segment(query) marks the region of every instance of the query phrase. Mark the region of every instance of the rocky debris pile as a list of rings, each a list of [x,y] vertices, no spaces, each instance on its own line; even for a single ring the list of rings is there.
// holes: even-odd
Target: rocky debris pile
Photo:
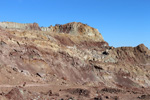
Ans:
[[[0,94],[2,97],[1,99],[4,100],[32,100],[30,99],[35,100],[47,100],[52,99],[50,100],[57,98],[59,98],[59,94],[52,93],[52,92],[50,89],[49,91],[45,93],[41,92],[42,93],[32,92],[27,90],[22,87],[16,87],[14,88],[9,92],[5,94],[5,93]]]
[[[131,91],[129,90],[123,90],[112,88],[114,89],[106,88],[107,87],[100,89],[98,86],[97,88],[93,87],[88,89],[76,88],[60,89],[59,91],[55,92],[52,90],[43,91],[37,92],[32,90],[26,89],[24,88],[26,87],[22,87],[18,86],[20,87],[15,87],[10,90],[9,92],[5,93],[4,92],[0,93],[0,99],[3,100],[148,100],[150,99],[150,95],[148,94],[144,94],[141,92],[137,92],[138,90]]]

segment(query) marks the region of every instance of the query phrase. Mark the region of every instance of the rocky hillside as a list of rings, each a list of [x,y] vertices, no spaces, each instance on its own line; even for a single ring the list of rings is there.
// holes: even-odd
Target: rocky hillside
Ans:
[[[85,24],[75,22],[69,23],[63,25],[57,24],[54,26],[50,25],[52,26],[46,27],[38,27],[40,26],[36,23],[31,23],[23,24],[12,22],[0,22],[0,27],[5,29],[26,30],[36,30],[49,32],[60,33],[65,33],[75,35],[80,35],[84,36],[83,35],[87,37],[91,37],[89,38],[99,41],[103,41],[103,37],[102,36],[97,29],[95,29]]]
[[[75,22],[69,23],[62,25],[58,25],[47,27],[39,27],[38,23],[28,24],[24,24],[8,22],[0,22],[0,83],[0,94],[0,98],[7,100],[27,100],[31,99],[42,100],[48,100],[53,98],[57,100],[70,100],[69,98],[73,98],[71,100],[106,100],[104,99],[113,100],[149,100],[150,98],[150,50],[142,44],[141,44],[136,47],[122,47],[118,48],[110,47],[107,42],[103,39],[102,35],[95,29],[85,24]],[[19,97],[15,95],[19,93]]]

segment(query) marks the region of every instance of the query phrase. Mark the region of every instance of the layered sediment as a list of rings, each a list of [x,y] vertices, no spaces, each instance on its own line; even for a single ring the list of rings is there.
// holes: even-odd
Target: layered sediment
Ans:
[[[39,95],[41,100],[44,100],[44,98],[54,98],[59,99],[63,98],[68,100],[71,97],[75,99],[84,100],[88,99],[95,100],[106,100],[104,99],[113,100],[137,100],[143,98],[149,98],[150,76],[150,50],[143,44],[141,44],[136,47],[118,47],[120,48],[110,47],[109,45],[103,38],[99,31],[85,24],[75,22],[69,23],[62,25],[56,24],[58,25],[47,27],[39,27],[38,23],[28,24],[24,24],[8,22],[0,22],[0,64],[0,82],[1,80],[0,86],[5,84],[14,85],[20,86],[21,83],[25,87],[17,87],[11,90],[12,88],[1,91],[0,92],[4,92],[4,94],[0,96],[1,98],[10,99],[16,98],[15,90],[20,96],[19,100],[27,100],[27,98],[34,99]],[[28,89],[25,85],[24,82],[27,84],[48,84],[47,88],[40,87],[40,85],[34,85],[38,89],[32,88]],[[28,97],[30,91],[32,96]],[[25,91],[22,95],[20,91]],[[52,92],[43,92],[50,90]],[[57,89],[52,86],[58,87]],[[126,95],[130,95],[129,97]],[[33,85],[26,85],[29,86]],[[35,94],[36,96],[32,95]]]

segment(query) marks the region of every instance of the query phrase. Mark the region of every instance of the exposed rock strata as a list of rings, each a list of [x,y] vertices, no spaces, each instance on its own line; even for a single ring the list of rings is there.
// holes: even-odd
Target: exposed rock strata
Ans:
[[[32,23],[26,24],[17,23],[13,22],[0,22],[0,27],[3,28],[8,29],[12,29],[25,30],[41,30],[38,24],[37,23],[33,23],[32,25]]]
[[[118,48],[110,47],[107,42],[104,41],[101,35],[97,30],[86,25],[81,23],[69,23],[64,25],[60,25],[52,26],[48,28],[44,28],[40,27],[36,23],[32,24],[21,24],[17,23],[1,22],[0,25],[1,26],[0,33],[0,78],[1,84],[23,84],[24,82],[31,83],[47,83],[53,85],[59,86],[66,87],[63,91],[59,91],[59,93],[65,93],[76,98],[80,100],[91,98],[97,100],[96,98],[115,100],[123,97],[127,99],[120,99],[123,100],[129,100],[125,95],[131,95],[130,99],[135,100],[142,98],[142,94],[147,96],[149,92],[148,88],[150,87],[150,50],[142,44],[135,47],[122,47]],[[20,96],[19,98],[23,100],[25,95],[27,97],[28,93],[26,91],[24,95],[19,93],[20,89],[16,88],[10,92],[5,94],[4,98],[7,99],[16,98],[14,92],[15,90]],[[36,97],[38,95],[46,98],[50,97],[60,98],[57,93],[54,95],[48,95],[35,93]],[[84,87],[84,89],[77,88],[73,89],[71,88],[76,86]],[[114,92],[114,95],[110,95],[109,92]],[[67,98],[71,98],[63,95],[62,97]],[[51,87],[52,91],[55,88]]]
[[[91,37],[89,38],[99,41],[103,41],[103,37],[102,36],[97,29],[95,29],[85,24],[75,22],[69,23],[63,25],[57,24],[55,26],[45,27],[38,27],[40,26],[36,23],[23,24],[11,22],[0,22],[0,26],[1,28],[10,29],[26,30],[40,30],[49,32],[60,33],[64,33],[76,35],[83,35],[87,37]]]

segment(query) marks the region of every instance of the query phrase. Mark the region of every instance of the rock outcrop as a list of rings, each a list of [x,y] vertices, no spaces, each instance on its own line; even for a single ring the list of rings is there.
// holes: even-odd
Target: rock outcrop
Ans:
[[[89,37],[93,37],[90,39],[94,39],[98,41],[103,41],[103,37],[102,36],[97,29],[95,29],[85,24],[83,24],[79,22],[80,23],[74,22],[70,23],[69,23],[62,25],[57,24],[53,27],[54,26],[49,27],[51,28],[53,32],[58,33],[65,33],[75,35],[83,35]]]
[[[54,26],[51,25],[50,27],[38,27],[40,26],[36,23],[23,24],[19,23],[11,22],[0,22],[0,26],[1,28],[10,29],[26,30],[38,30],[50,32],[59,33],[65,33],[75,35],[83,35],[87,37],[91,37],[90,38],[95,40],[96,41],[104,41],[102,36],[97,29],[95,29],[85,24],[78,22],[79,23],[75,22],[69,23],[63,25],[57,24]]]
[[[23,24],[19,23],[11,22],[0,22],[0,27],[6,29],[12,29],[25,30],[41,30],[38,24],[36,23]]]
[[[7,87],[10,85],[20,85],[26,88],[25,90],[21,88],[15,88],[4,93],[0,89],[0,98],[10,99],[17,98],[15,91],[20,95],[20,99],[27,98],[32,99],[26,95],[31,94],[34,99],[38,96],[43,99],[46,98],[57,99],[74,97],[75,99],[84,100],[91,98],[92,99],[97,100],[97,98],[112,100],[137,100],[143,97],[141,96],[146,94],[146,98],[150,98],[147,96],[150,92],[149,90],[150,84],[150,50],[142,44],[141,44],[136,47],[120,47],[118,48],[110,47],[107,42],[104,41],[101,35],[98,30],[84,24],[75,22],[62,25],[57,25],[46,28],[40,27],[36,23],[30,24],[24,24],[5,22],[1,22],[0,25],[0,67],[0,87]],[[53,93],[49,92],[48,94],[43,93],[44,89],[46,92],[48,89],[58,93]],[[26,92],[27,87],[35,87],[36,88],[32,88],[28,89],[32,92]],[[37,84],[47,84],[45,88]],[[37,91],[38,93],[33,92],[34,91]],[[124,98],[126,99],[119,99]],[[32,95],[33,94],[37,96]]]

